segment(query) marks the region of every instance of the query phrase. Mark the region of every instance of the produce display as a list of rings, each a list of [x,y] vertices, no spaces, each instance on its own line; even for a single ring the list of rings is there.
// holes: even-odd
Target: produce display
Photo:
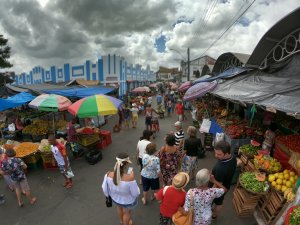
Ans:
[[[290,216],[289,221],[289,225],[300,225],[300,207],[298,206],[299,207],[295,207]]]
[[[254,156],[254,165],[257,170],[263,170],[269,173],[275,173],[281,171],[282,168],[280,162],[279,162],[274,158],[267,155],[260,154],[256,156]]]
[[[285,190],[284,193],[284,198],[289,202],[290,202],[294,201],[296,197],[295,193],[294,193],[292,188],[289,188]]]
[[[36,152],[38,149],[39,145],[37,144],[35,144],[31,142],[24,142],[22,143],[21,143],[17,146],[15,148],[16,153],[16,157],[20,157],[21,158],[29,155]]]
[[[281,191],[284,192],[289,188],[293,188],[298,178],[298,177],[295,173],[295,172],[288,170],[284,170],[283,172],[279,173],[271,174],[268,176],[268,180],[271,184],[277,191]]]
[[[225,132],[231,139],[235,139],[248,138],[252,138],[263,135],[263,133],[259,128],[247,127],[245,123],[243,123],[239,124],[237,123],[233,123],[233,124],[237,124],[239,125],[228,125],[230,126],[226,127]]]
[[[240,177],[240,182],[243,187],[247,190],[251,192],[258,193],[262,194],[263,193],[267,191],[269,187],[267,182],[266,182],[262,179],[263,177],[263,175],[259,173],[251,172],[244,172]]]
[[[278,136],[276,139],[276,140],[285,146],[291,151],[300,153],[300,135],[294,134],[295,135]]]
[[[55,124],[55,128],[58,130],[66,130],[66,129],[68,122],[64,120],[58,120],[60,121],[56,121]]]
[[[258,154],[258,150],[261,148],[257,146],[253,146],[252,144],[247,144],[245,145],[244,145],[240,147],[240,151],[246,155],[251,156],[257,155]]]
[[[48,133],[48,128],[49,126],[45,124],[37,123],[39,124],[32,124],[25,127],[22,131],[22,133],[26,134],[35,135],[44,135]]]

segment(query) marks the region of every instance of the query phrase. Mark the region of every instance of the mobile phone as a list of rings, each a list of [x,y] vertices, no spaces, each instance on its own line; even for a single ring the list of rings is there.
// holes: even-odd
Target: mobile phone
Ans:
[[[129,167],[128,170],[127,174],[131,174],[133,170],[133,167]]]

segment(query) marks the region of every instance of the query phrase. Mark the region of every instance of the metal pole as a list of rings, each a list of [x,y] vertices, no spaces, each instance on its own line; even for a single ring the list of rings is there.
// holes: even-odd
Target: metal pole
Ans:
[[[190,50],[188,47],[187,52],[188,57],[187,64],[188,68],[187,81],[190,81]]]

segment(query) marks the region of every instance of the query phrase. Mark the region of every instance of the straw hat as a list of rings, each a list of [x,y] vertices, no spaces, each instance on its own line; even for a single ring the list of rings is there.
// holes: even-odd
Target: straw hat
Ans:
[[[189,181],[189,175],[187,173],[183,172],[180,172],[178,173],[173,177],[172,184],[176,189],[181,189],[185,188]]]

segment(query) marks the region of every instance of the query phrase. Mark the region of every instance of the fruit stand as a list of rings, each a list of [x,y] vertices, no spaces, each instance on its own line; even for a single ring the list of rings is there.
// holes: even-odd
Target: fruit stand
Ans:
[[[280,160],[264,154],[264,152],[260,150],[260,147],[249,144],[239,147],[240,158],[243,164],[242,173],[240,176],[240,180],[234,192],[233,199],[233,203],[237,213],[240,216],[254,216],[257,220],[258,224],[266,225],[275,224],[278,219],[283,216],[284,213],[288,207],[289,203],[294,201],[296,197],[296,184],[297,180],[300,183],[296,168],[291,166],[292,169],[289,170],[281,164]],[[266,184],[269,188],[263,192],[263,184]],[[297,167],[300,162],[298,161],[296,167]]]

